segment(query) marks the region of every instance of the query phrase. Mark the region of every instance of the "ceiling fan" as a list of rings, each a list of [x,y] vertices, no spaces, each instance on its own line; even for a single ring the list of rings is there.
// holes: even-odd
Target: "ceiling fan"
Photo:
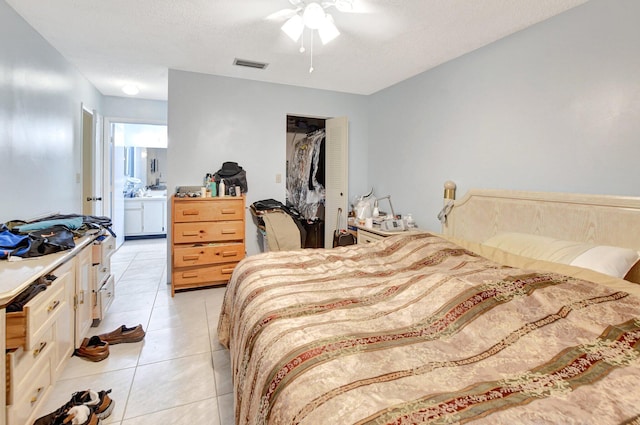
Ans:
[[[272,20],[286,19],[286,22],[280,27],[295,43],[302,38],[301,46],[299,50],[301,53],[305,52],[303,33],[306,27],[311,31],[311,64],[309,72],[313,72],[313,33],[316,29],[323,45],[328,43],[337,37],[340,33],[334,22],[333,17],[324,10],[332,7],[341,12],[352,12],[354,0],[331,0],[319,1],[297,0],[288,0],[294,8],[283,9],[268,16],[267,19]]]

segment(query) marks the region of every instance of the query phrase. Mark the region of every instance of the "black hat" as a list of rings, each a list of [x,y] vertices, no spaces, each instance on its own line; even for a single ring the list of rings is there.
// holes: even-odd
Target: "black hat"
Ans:
[[[240,166],[235,162],[224,162],[221,169],[217,173],[221,176],[232,176],[242,171],[242,167]]]

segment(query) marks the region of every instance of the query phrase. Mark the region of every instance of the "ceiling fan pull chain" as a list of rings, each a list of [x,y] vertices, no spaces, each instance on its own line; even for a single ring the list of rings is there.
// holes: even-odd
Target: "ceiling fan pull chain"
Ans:
[[[313,64],[313,50],[314,32],[315,31],[311,30],[311,37],[310,56],[310,66],[309,73],[311,73],[314,71]]]

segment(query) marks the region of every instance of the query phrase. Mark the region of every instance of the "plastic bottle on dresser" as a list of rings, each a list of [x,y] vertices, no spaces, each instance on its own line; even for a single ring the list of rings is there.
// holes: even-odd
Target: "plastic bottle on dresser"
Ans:
[[[224,197],[225,195],[225,186],[224,179],[221,179],[220,183],[219,184],[219,195],[220,197]]]
[[[209,183],[210,193],[211,191],[211,197],[215,197],[217,196],[216,189],[216,185],[215,181],[212,177]]]

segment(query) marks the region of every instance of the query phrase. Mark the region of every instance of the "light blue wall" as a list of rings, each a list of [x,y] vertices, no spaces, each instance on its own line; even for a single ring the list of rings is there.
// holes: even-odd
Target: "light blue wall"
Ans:
[[[76,177],[82,173],[81,150],[82,143],[81,128],[81,104],[85,104],[88,109],[101,110],[101,95],[92,85],[16,13],[4,0],[0,0],[0,158],[2,162],[0,190],[0,222],[31,217],[49,212],[81,213],[81,185]]]
[[[442,205],[443,182],[450,179],[458,183],[458,198],[471,188],[501,188],[525,190],[640,196],[640,23],[640,2],[636,0],[593,0],[581,6],[371,96],[369,114],[370,134],[368,179],[380,194],[392,193],[396,211],[412,213],[421,227],[440,231],[436,215]]]
[[[237,161],[247,172],[248,186],[247,205],[258,200],[272,198],[283,201],[285,196],[286,156],[286,115],[328,117],[348,116],[349,120],[349,193],[360,193],[366,188],[368,139],[366,97],[362,96],[283,85],[170,70],[169,75],[168,130],[168,187],[171,193],[179,185],[200,185],[206,172],[216,172],[225,161]],[[247,252],[253,254],[259,252],[256,236],[256,227],[248,215]],[[276,183],[276,173],[282,176],[281,183]]]
[[[317,116],[349,116],[350,125],[350,199],[373,185],[378,195],[392,194],[395,209],[403,213],[412,213],[420,226],[434,231],[440,228],[435,216],[441,205],[442,183],[449,178],[457,182],[459,197],[471,187],[493,187],[531,190],[640,195],[640,139],[640,24],[640,2],[633,0],[595,0],[368,97],[176,71],[170,71],[168,116],[165,102],[103,97],[54,49],[4,2],[0,0],[0,152],[6,184],[0,185],[0,221],[28,217],[50,211],[79,212],[81,189],[75,175],[81,173],[80,107],[82,103],[106,116],[169,122],[170,187],[180,184],[199,184],[203,173],[217,170],[223,161],[236,160],[249,171],[249,201],[266,198],[284,199],[284,183],[275,183],[275,174],[285,175],[285,115],[290,114]]]

